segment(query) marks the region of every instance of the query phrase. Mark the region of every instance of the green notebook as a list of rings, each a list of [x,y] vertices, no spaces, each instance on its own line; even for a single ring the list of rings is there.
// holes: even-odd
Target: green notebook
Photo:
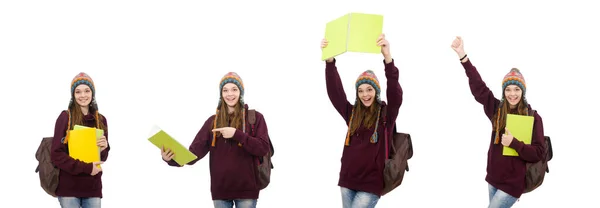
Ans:
[[[533,116],[525,116],[521,115],[507,114],[507,118],[506,125],[507,128],[513,136],[516,139],[523,142],[527,145],[531,145],[532,138],[534,118]],[[503,148],[503,156],[519,156],[515,149],[505,146]]]
[[[197,159],[197,156],[191,152],[172,137],[162,130],[161,130],[156,133],[152,135],[148,140],[153,144],[161,150],[163,146],[167,149],[171,149],[175,155],[173,159],[181,166],[185,165],[193,160]]]
[[[327,47],[322,49],[322,60],[324,60],[337,56],[346,52],[381,53],[381,48],[377,44],[377,38],[382,34],[383,24],[383,15],[357,13],[350,13],[345,15],[327,23],[326,26],[325,37],[329,43]]]
[[[97,138],[99,138],[103,136],[104,135],[104,131],[101,129],[96,129],[96,134]],[[93,127],[89,127],[80,125],[74,125],[73,130],[76,130],[86,128],[91,128]]]

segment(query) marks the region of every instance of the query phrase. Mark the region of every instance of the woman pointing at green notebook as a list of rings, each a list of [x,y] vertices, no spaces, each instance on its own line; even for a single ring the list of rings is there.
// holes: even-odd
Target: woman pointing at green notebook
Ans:
[[[502,81],[502,95],[501,100],[496,99],[492,92],[486,85],[464,50],[464,45],[461,37],[457,37],[450,46],[457,54],[464,68],[469,81],[470,89],[476,101],[483,105],[486,116],[490,119],[493,129],[488,153],[487,172],[486,180],[488,184],[489,196],[489,208],[510,208],[520,197],[526,188],[526,179],[527,163],[536,163],[544,158],[544,135],[542,119],[538,113],[532,110],[525,97],[526,93],[526,84],[523,76],[518,69],[512,68]],[[531,143],[527,144],[515,137],[507,127],[507,116],[511,115],[533,116],[533,126],[523,126],[523,128],[531,128]],[[514,150],[517,154],[507,154],[506,149]]]
[[[220,98],[215,115],[210,116],[198,132],[189,149],[197,158],[186,164],[192,165],[210,153],[210,162],[211,190],[214,208],[232,208],[234,205],[239,208],[252,208],[256,207],[258,196],[261,189],[265,188],[268,182],[265,183],[265,171],[270,172],[270,167],[263,167],[270,161],[265,157],[272,155],[273,151],[269,137],[266,123],[262,114],[253,110],[249,110],[243,99],[245,89],[241,78],[235,72],[229,72],[220,80]],[[171,166],[182,167],[173,160],[174,154],[170,149],[162,150],[162,158]]]

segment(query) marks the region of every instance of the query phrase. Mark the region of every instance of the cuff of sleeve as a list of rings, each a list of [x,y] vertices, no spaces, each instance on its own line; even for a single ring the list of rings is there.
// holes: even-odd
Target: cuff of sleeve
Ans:
[[[472,65],[470,58],[469,60],[468,58],[466,62],[458,61],[461,62],[462,65],[464,66],[468,66]]]
[[[182,166],[180,165],[173,159],[169,160],[171,161],[164,161],[167,162],[168,165],[173,166]]]
[[[386,63],[384,58],[382,61],[386,67],[392,66],[396,65],[395,64],[394,65],[395,61],[392,57],[392,61],[390,63]]]
[[[83,167],[83,172],[87,174],[91,174],[93,169],[93,164],[91,163],[82,163],[84,164]]]
[[[246,134],[240,130],[238,129],[236,129],[236,131],[233,136],[232,139],[236,140],[235,141],[239,142],[243,145],[245,143],[247,136],[247,134]]]
[[[513,139],[509,145],[509,147],[510,147],[518,151],[519,150],[521,149],[524,144],[524,143],[520,141],[515,138],[513,138]]]
[[[334,57],[332,62],[329,62],[325,61],[326,65],[335,65],[336,61],[336,60]]]

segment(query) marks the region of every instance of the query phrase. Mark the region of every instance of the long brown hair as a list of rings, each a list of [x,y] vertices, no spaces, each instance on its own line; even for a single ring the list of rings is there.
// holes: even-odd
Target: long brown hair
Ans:
[[[512,114],[524,115],[528,115],[529,111],[527,101],[526,103],[525,97],[521,97],[521,99],[517,105],[516,110],[512,110],[511,111],[509,102],[503,97],[501,103],[493,117],[494,118],[493,127],[495,129],[496,133],[495,144],[498,144],[499,140],[499,132],[500,132],[505,129],[506,125],[506,120],[507,114],[511,113]],[[503,92],[503,96],[505,96],[504,94]]]
[[[69,107],[70,114],[71,118],[71,126],[67,127],[70,129],[75,125],[84,125],[83,118],[84,116],[80,106],[76,101],[72,101],[70,106]],[[103,122],[102,122],[104,118],[103,117],[98,111],[95,106],[96,105],[91,104],[95,101],[92,101],[91,103],[90,101],[88,113],[93,114],[96,124],[93,126],[105,131],[107,130],[107,126],[105,126]]]
[[[377,120],[378,116],[379,109],[381,105],[377,102],[373,102],[373,104],[367,107],[358,99],[353,108],[352,118],[350,120],[350,128],[349,126],[350,135],[353,135],[357,131],[359,127],[363,126],[367,128],[372,128],[375,124]]]
[[[228,111],[228,106],[225,102],[223,98],[221,97],[219,106],[218,107],[217,112],[215,116],[215,125],[213,125],[213,130],[214,128],[229,127],[233,127],[237,129],[243,129],[244,106],[238,102],[234,107],[235,111],[230,115]],[[221,132],[216,132],[216,136],[221,136]]]

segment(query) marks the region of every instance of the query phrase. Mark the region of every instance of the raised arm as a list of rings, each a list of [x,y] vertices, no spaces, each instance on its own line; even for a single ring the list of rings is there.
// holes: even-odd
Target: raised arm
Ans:
[[[394,124],[396,119],[401,105],[403,101],[403,91],[399,83],[399,69],[395,66],[394,61],[391,56],[389,42],[385,39],[385,35],[383,33],[377,40],[378,45],[381,47],[381,51],[384,58],[385,74],[387,82],[386,96],[388,100],[387,113],[388,122]]]
[[[344,118],[347,123],[349,122],[349,118],[350,112],[352,108],[352,105],[347,99],[336,65],[335,66],[336,60],[333,58],[329,58],[331,59],[326,60],[326,70],[325,68],[326,76],[326,86],[328,95],[331,102],[340,115]],[[323,40],[321,45],[322,49],[326,47],[328,43],[327,40]]]
[[[67,145],[62,143],[63,139],[66,135],[66,132],[68,128],[69,114],[65,111],[63,111],[56,120],[55,127],[54,135],[51,150],[51,160],[54,165],[63,171],[67,173],[72,175],[76,175],[84,173],[87,174],[91,174],[93,167],[92,163],[86,163],[80,160],[75,159],[70,156],[67,152],[68,148]]]
[[[464,51],[464,47],[463,42],[461,37],[457,37],[452,44],[451,48],[452,47],[460,58],[466,74],[469,80],[469,84],[471,92],[477,102],[478,102],[484,106],[484,110],[486,114],[491,121],[495,112],[500,103],[499,99],[496,99],[491,90],[490,90],[482,79],[475,66],[471,62]]]
[[[534,116],[534,122],[532,138],[531,145],[527,145],[523,142],[516,139],[513,139],[509,146],[510,147],[516,150],[520,158],[528,162],[533,163],[540,161],[543,157],[544,151],[544,145],[543,147],[545,141],[544,137],[543,122],[541,117],[535,111]]]

